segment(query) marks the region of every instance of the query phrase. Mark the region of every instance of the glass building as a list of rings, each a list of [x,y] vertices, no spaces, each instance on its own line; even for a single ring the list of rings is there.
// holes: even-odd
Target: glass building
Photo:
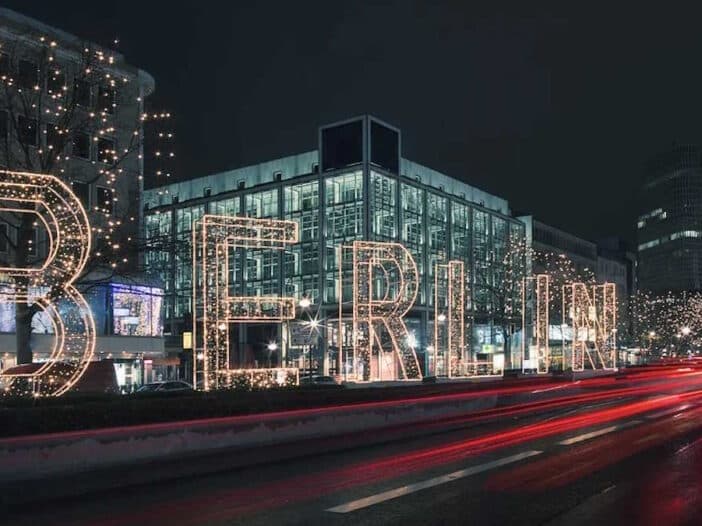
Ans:
[[[165,330],[171,346],[181,346],[183,332],[192,330],[192,277],[191,232],[193,222],[205,213],[294,220],[299,224],[299,243],[281,252],[248,250],[242,255],[231,254],[230,283],[232,294],[257,295],[288,295],[311,300],[312,305],[298,312],[300,319],[317,318],[324,334],[317,338],[306,338],[293,328],[249,324],[233,327],[230,359],[233,367],[250,367],[282,364],[327,374],[342,374],[338,330],[341,299],[343,318],[351,293],[351,267],[338,247],[351,245],[354,240],[398,241],[408,248],[416,262],[421,280],[417,300],[406,321],[416,345],[420,366],[427,371],[433,335],[434,265],[457,259],[465,263],[467,277],[467,341],[473,353],[487,359],[502,352],[502,326],[515,320],[504,320],[491,292],[504,278],[509,244],[524,241],[525,225],[510,215],[507,201],[402,157],[400,130],[368,115],[319,128],[317,150],[152,189],[145,191],[144,227],[150,249],[144,254],[146,271],[159,277],[164,288]],[[268,346],[272,340],[283,345]]]
[[[670,151],[655,157],[649,164],[643,183],[640,199],[640,214],[637,221],[638,247],[638,288],[657,293],[668,291],[689,291],[702,289],[702,156],[695,146],[678,146]]]

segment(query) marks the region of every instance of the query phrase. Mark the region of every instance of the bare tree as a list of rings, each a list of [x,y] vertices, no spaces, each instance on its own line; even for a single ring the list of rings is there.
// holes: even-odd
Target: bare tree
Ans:
[[[476,254],[474,269],[475,278],[474,293],[474,312],[478,315],[485,315],[494,320],[498,326],[502,336],[505,361],[505,368],[512,368],[511,355],[511,344],[513,336],[521,322],[521,285],[524,278],[527,274],[527,257],[529,249],[522,237],[511,236],[502,244],[494,244],[485,255]]]
[[[140,191],[143,183],[144,124],[148,121],[163,121],[169,114],[146,114],[143,100],[153,89],[153,80],[143,72],[125,64],[120,55],[72,38],[60,42],[48,36],[19,31],[0,34],[0,165],[7,170],[56,175],[72,188],[87,208],[93,236],[93,251],[84,272],[95,283],[108,280],[116,273],[129,273],[135,271],[141,243],[139,232]],[[0,258],[0,266],[26,268],[39,265],[46,254],[46,246],[29,205],[24,205],[28,213],[0,211],[0,242],[6,249]],[[16,335],[17,363],[32,363],[30,341],[33,318],[40,308],[35,301],[16,302]],[[30,283],[19,279],[10,284],[15,290],[28,290]],[[172,134],[161,132],[156,135],[162,141],[172,138]],[[157,151],[156,158],[169,158],[174,154]],[[50,299],[55,295],[55,291],[40,291]]]

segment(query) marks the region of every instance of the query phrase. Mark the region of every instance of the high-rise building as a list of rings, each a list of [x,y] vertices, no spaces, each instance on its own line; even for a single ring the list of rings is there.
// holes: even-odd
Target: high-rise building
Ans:
[[[471,296],[468,341],[476,359],[487,361],[497,369],[502,369],[503,336],[500,326],[517,320],[504,320],[492,290],[501,285],[502,267],[510,242],[524,239],[524,224],[511,217],[507,201],[401,156],[401,131],[369,115],[319,128],[318,149],[279,159],[147,190],[144,195],[146,236],[157,249],[146,254],[146,268],[162,279],[165,288],[166,328],[173,346],[181,345],[181,333],[191,330],[192,294],[191,227],[204,213],[294,220],[299,224],[300,240],[282,255],[250,250],[245,261],[234,259],[231,270],[232,287],[240,294],[255,296],[283,294],[300,298],[304,295],[312,301],[311,309],[322,321],[339,318],[339,293],[344,294],[343,301],[351,300],[347,281],[351,268],[340,278],[337,248],[357,240],[398,241],[408,248],[416,262],[420,278],[419,294],[405,321],[417,344],[420,364],[426,366],[433,336],[433,294],[435,265],[453,259],[464,261]],[[283,335],[257,326],[240,324],[231,346],[232,367],[244,367],[269,362],[266,343]],[[341,374],[333,349],[323,347],[334,338],[323,338],[315,360],[325,373]],[[306,367],[299,348],[292,341],[273,362]]]
[[[652,159],[648,164],[640,194],[637,226],[638,248],[638,287],[652,292],[701,290],[702,286],[702,157],[697,147],[682,144]]]

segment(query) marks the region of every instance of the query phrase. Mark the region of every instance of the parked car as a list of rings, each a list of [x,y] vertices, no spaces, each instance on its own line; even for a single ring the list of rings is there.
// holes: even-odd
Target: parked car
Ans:
[[[193,390],[193,386],[187,382],[178,380],[176,381],[171,381],[157,382],[145,384],[138,389],[137,392],[180,392]]]

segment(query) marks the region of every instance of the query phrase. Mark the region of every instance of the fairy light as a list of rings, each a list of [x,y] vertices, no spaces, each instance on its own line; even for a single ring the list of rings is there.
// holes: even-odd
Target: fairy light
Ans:
[[[587,360],[593,370],[600,368],[607,370],[616,369],[616,288],[614,283],[607,283],[589,286],[584,283],[572,283],[564,286],[563,295],[563,314],[567,313],[571,321],[573,336],[572,336],[570,364],[573,371],[583,371]],[[566,348],[564,337],[563,348]]]
[[[528,333],[529,326],[533,324],[533,338],[535,342],[537,366],[536,370],[538,375],[548,373],[550,367],[551,357],[549,342],[549,326],[550,298],[549,294],[550,276],[546,274],[539,274],[532,277],[525,278],[522,285],[522,337],[521,341],[522,363],[522,371],[525,372],[526,352],[526,344],[532,340]],[[532,302],[535,303],[533,310],[529,308]],[[530,313],[529,320],[526,314]]]
[[[172,144],[174,135],[168,128],[170,113],[145,111],[141,82],[130,67],[124,67],[118,55],[92,44],[75,50],[72,42],[65,46],[61,39],[54,40],[46,36],[35,36],[35,42],[26,45],[42,50],[34,54],[36,62],[36,83],[33,78],[31,89],[21,89],[13,75],[0,76],[5,106],[36,109],[33,118],[37,131],[37,145],[25,156],[24,149],[11,144],[5,146],[6,164],[28,171],[58,175],[65,181],[77,156],[73,150],[77,139],[89,134],[88,157],[79,156],[95,170],[91,175],[80,169],[85,179],[110,189],[109,202],[99,204],[90,214],[94,237],[99,239],[97,227],[117,214],[129,213],[133,202],[123,208],[116,192],[136,192],[136,181],[143,180],[142,150],[145,143],[145,127],[150,124],[157,128],[156,148],[164,154],[157,172],[170,176],[164,164],[173,160]],[[98,261],[91,259],[88,264],[106,265],[121,270],[125,265],[125,247],[104,249]],[[5,58],[12,64],[23,58],[25,46],[23,41],[13,48],[13,56]],[[127,233],[127,229],[110,226],[103,230],[114,238]]]
[[[49,316],[55,339],[50,356],[35,372],[2,376],[6,383],[5,394],[25,396],[59,396],[71,389],[84,373],[94,353],[96,334],[92,313],[86,301],[73,285],[85,267],[91,247],[91,233],[86,212],[77,196],[55,176],[20,172],[0,171],[0,202],[17,204],[17,207],[2,206],[1,211],[35,214],[46,230],[48,241],[47,257],[41,268],[0,267],[0,271],[11,280],[11,293],[0,295],[0,302],[34,303]],[[30,289],[41,294],[37,299]]]
[[[434,367],[436,367],[439,349],[445,349],[444,358],[447,377],[461,376],[465,374],[464,366],[465,338],[465,276],[464,265],[462,261],[454,260],[445,264],[436,264],[435,269],[434,306],[434,343],[433,347],[434,361]],[[442,346],[442,335],[446,335],[446,346]],[[441,294],[445,289],[446,293],[445,299]],[[445,303],[447,313],[442,312]]]
[[[382,326],[390,337],[391,350],[397,358],[401,379],[421,379],[422,376],[415,349],[403,318],[412,307],[417,296],[419,283],[417,267],[412,255],[403,245],[396,243],[361,241],[354,241],[351,247],[353,262],[353,346],[354,364],[363,363],[363,368],[360,380],[367,381],[378,377],[378,372],[373,364],[373,350],[377,349],[377,361],[379,365],[383,354],[381,335],[378,332]],[[339,295],[341,303],[343,295]]]
[[[239,370],[230,370],[229,365],[229,324],[234,323],[262,323],[281,322],[295,318],[295,297],[249,296],[229,296],[229,253],[231,248],[283,249],[286,245],[298,243],[298,222],[292,221],[210,215],[205,215],[193,224],[193,341],[198,342],[196,335],[200,320],[202,328],[202,349],[204,360],[194,360],[194,378],[203,378],[203,390],[234,387],[232,378],[240,374]]]

